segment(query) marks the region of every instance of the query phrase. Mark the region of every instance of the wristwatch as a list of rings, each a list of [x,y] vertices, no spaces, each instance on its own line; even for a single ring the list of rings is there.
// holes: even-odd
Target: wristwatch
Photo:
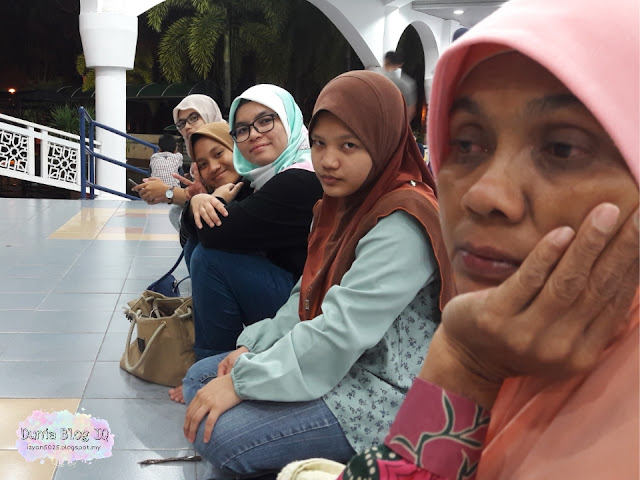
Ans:
[[[173,186],[172,186],[166,190],[165,195],[168,200],[167,204],[172,204],[173,202],[174,195],[174,191],[173,191],[175,187]]]

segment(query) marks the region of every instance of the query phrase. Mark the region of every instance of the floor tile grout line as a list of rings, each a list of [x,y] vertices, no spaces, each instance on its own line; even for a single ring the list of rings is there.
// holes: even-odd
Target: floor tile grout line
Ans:
[[[150,399],[161,402],[166,399],[162,397],[144,397],[140,398],[127,396],[118,392],[116,397],[104,398],[87,398],[89,392],[89,383],[94,374],[99,374],[98,363],[113,363],[115,368],[117,368],[118,361],[114,359],[100,360],[100,354],[105,346],[105,342],[110,334],[109,328],[117,316],[120,309],[120,305],[126,301],[126,296],[131,295],[132,298],[140,294],[124,292],[127,290],[137,289],[125,286],[130,279],[136,259],[145,256],[145,248],[154,244],[146,239],[143,240],[137,239],[126,239],[126,245],[133,245],[127,247],[127,251],[132,250],[130,262],[126,265],[126,275],[121,284],[115,288],[113,294],[118,296],[115,304],[109,310],[105,310],[108,317],[104,327],[97,328],[96,331],[76,332],[67,332],[63,331],[53,332],[32,331],[30,332],[5,332],[9,334],[40,333],[81,334],[91,334],[95,335],[95,339],[100,342],[99,347],[95,355],[91,355],[89,359],[85,360],[76,360],[73,362],[81,362],[91,364],[87,366],[88,375],[86,381],[78,386],[82,385],[82,390],[78,389],[79,396],[76,411],[80,411],[82,407],[82,403],[88,400],[100,400],[105,401],[107,406],[111,400],[125,401],[138,400],[144,403]],[[55,290],[61,286],[62,282],[69,278],[71,270],[80,265],[83,261],[87,262],[86,256],[87,252],[95,247],[98,241],[103,241],[94,237],[79,246],[74,259],[65,266],[64,271],[60,277],[56,279],[53,287],[46,292],[37,292],[45,295],[43,299],[35,308],[11,310],[16,312],[35,311],[45,311],[39,309],[44,306],[44,302],[51,298]],[[113,451],[145,452],[149,453],[161,450],[171,452],[193,452],[193,447],[188,445],[177,447],[153,448],[125,448],[121,449],[116,447]],[[60,210],[55,208],[55,204],[49,204],[46,209],[40,209],[31,217],[36,218],[43,212],[51,208],[55,210]],[[195,467],[187,477],[202,478],[202,476]],[[145,231],[148,230],[150,225],[154,227],[148,215],[145,222]],[[50,477],[54,479],[59,475],[57,466],[52,473]],[[58,292],[59,293],[80,294],[83,292]],[[127,210],[119,206],[116,211],[121,212]],[[159,247],[164,247],[170,244],[164,241]],[[154,256],[166,257],[158,251]],[[40,242],[46,242],[48,237],[40,238]],[[71,239],[66,239],[62,242],[71,242]],[[103,391],[98,394],[101,395],[109,391]],[[36,318],[40,321],[41,317],[39,314]],[[113,219],[115,214],[111,214],[110,219]],[[61,311],[59,310],[46,310],[49,311]],[[125,204],[121,201],[119,205]],[[115,334],[122,332],[111,332]],[[40,361],[32,359],[31,361]]]
[[[82,256],[83,253],[86,252],[90,245],[95,241],[95,237],[94,237],[86,244],[74,261],[66,270],[63,276],[61,277],[52,290],[53,291],[62,281],[71,270],[76,263],[77,265],[77,263]],[[42,302],[36,309],[37,310],[41,306],[42,306],[47,299],[51,294],[51,292],[49,292],[45,297]],[[122,204],[122,202],[118,203],[118,207],[114,209],[114,214],[116,213]],[[51,235],[56,232],[55,231],[49,235],[45,238],[45,242],[50,239],[51,239]],[[81,205],[80,211],[76,213],[76,215],[80,213],[81,213],[85,206]],[[113,218],[113,213],[109,218],[109,219]],[[106,225],[107,221],[103,226],[102,229]],[[70,239],[66,239],[72,241],[74,241]]]

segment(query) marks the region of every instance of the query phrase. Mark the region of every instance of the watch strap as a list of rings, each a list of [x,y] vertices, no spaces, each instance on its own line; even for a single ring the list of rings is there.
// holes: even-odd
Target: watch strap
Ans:
[[[170,205],[173,203],[174,197],[175,192],[174,191],[175,186],[170,186],[165,193],[166,199],[167,197],[168,201],[167,203]],[[171,191],[171,195],[168,194],[169,191]]]

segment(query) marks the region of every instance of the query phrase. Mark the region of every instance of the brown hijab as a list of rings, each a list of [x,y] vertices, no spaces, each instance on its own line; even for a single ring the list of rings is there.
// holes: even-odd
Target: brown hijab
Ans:
[[[395,85],[383,75],[368,71],[353,71],[338,76],[326,85],[317,99],[309,129],[312,133],[319,112],[328,111],[345,123],[362,142],[372,158],[373,165],[368,177],[358,191],[345,198],[337,198],[324,195],[314,208],[314,221],[308,244],[308,254],[302,278],[299,309],[300,320],[309,320],[320,314],[322,301],[331,286],[339,283],[355,259],[355,250],[359,240],[377,224],[378,220],[398,210],[403,210],[415,218],[422,226],[435,254],[441,277],[440,308],[454,295],[453,277],[440,228],[434,181],[418,149],[407,120],[405,104],[401,93]]]

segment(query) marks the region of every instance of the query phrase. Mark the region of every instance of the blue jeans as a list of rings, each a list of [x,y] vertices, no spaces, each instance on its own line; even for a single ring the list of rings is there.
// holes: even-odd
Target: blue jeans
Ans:
[[[190,238],[184,247],[185,257],[191,277],[192,293],[194,309],[195,349],[197,360],[236,349],[236,341],[245,326],[275,315],[279,308],[286,302],[295,283],[295,279],[291,273],[275,265],[263,256],[251,254],[233,253],[215,249],[205,248]]]
[[[244,401],[221,415],[218,419],[209,442],[203,442],[204,421],[200,424],[194,444],[195,450],[211,463],[218,477],[252,477],[280,471],[284,466],[293,461],[319,457],[346,463],[355,453],[346,438],[337,420],[322,399],[305,402]],[[186,402],[190,404],[198,390],[216,376],[218,363],[226,357],[227,353],[197,361],[188,371],[183,381],[183,391]]]

